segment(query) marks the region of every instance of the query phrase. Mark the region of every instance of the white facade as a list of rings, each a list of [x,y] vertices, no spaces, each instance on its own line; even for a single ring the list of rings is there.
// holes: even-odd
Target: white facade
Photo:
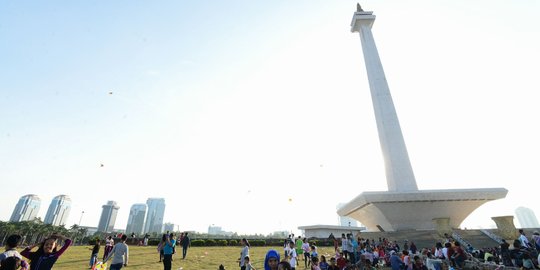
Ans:
[[[98,226],[98,231],[103,232],[109,233],[114,231],[114,227],[119,207],[115,201],[108,201],[107,204],[102,206],[102,212]]]
[[[515,211],[516,216],[521,226],[521,228],[540,228],[540,225],[533,210],[530,209],[525,207],[518,207]]]
[[[15,222],[32,220],[36,218],[40,208],[41,200],[37,195],[32,194],[28,194],[21,197],[16,205],[12,214],[10,218],[10,222]]]
[[[130,210],[126,231],[128,234],[135,233],[136,235],[140,235],[144,233],[144,227],[146,214],[147,206],[146,204],[133,204]]]
[[[313,225],[309,226],[301,226],[297,229],[301,230],[304,237],[309,238],[328,238],[331,233],[337,238],[340,238],[342,234],[347,234],[352,233],[354,236],[366,229],[365,227],[347,226],[323,225]]]
[[[228,232],[223,230],[222,227],[218,226],[209,226],[208,229],[208,234],[211,235],[216,235],[229,236],[233,234],[233,232]]]
[[[70,198],[66,195],[59,195],[54,197],[50,204],[44,220],[44,224],[50,224],[54,226],[62,226],[66,225],[66,222],[70,212],[72,203]]]
[[[149,198],[147,201],[147,215],[146,219],[144,232],[147,233],[155,232],[159,233],[163,232],[163,227],[165,206],[165,199],[161,198]]]

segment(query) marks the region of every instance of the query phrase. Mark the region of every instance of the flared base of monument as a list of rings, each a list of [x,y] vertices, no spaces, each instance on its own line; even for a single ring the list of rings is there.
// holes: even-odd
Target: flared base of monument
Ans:
[[[449,227],[458,228],[465,218],[481,205],[490,201],[504,198],[509,191],[504,188],[484,188],[482,189],[460,189],[438,190],[426,190],[399,192],[366,192],[362,193],[338,210],[338,214],[342,216],[349,216],[359,221],[370,231],[378,231],[382,229],[386,231],[413,230],[437,230],[437,225],[434,219],[449,218]]]

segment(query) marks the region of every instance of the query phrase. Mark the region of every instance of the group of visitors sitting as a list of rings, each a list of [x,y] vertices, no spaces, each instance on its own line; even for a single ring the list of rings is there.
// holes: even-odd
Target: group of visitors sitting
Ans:
[[[480,249],[475,249],[469,244],[463,244],[447,235],[441,242],[437,242],[433,247],[417,248],[414,242],[405,240],[402,247],[397,242],[380,237],[378,241],[358,237],[354,239],[351,234],[342,236],[340,240],[331,235],[330,239],[337,243],[341,240],[341,246],[335,245],[335,255],[329,258],[318,255],[317,247],[304,239],[304,247],[310,247],[303,252],[307,259],[304,268],[315,270],[372,270],[383,267],[389,267],[393,270],[442,270],[479,269],[494,269],[513,268],[526,270],[539,269],[540,233],[534,232],[532,238],[528,239],[522,230],[519,230],[521,236],[510,245],[504,240],[497,246]],[[294,269],[299,265],[295,259],[293,264],[288,263],[288,254],[285,250],[285,259],[281,260],[279,269]],[[265,263],[265,269],[273,269],[266,267],[269,265]]]

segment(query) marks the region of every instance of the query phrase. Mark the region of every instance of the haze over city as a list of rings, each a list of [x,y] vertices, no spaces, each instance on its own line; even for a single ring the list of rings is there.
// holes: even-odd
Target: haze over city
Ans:
[[[349,26],[357,1],[285,1],[212,3],[192,1],[86,3],[82,2],[33,3],[5,2],[0,12],[0,114],[0,178],[4,184],[0,220],[7,221],[21,195],[36,194],[43,200],[39,216],[43,218],[53,197],[66,193],[73,202],[67,225],[97,226],[103,205],[113,199],[120,207],[115,228],[125,229],[130,207],[153,197],[166,199],[165,221],[177,224],[180,229],[205,232],[210,224],[241,233],[269,233],[275,231],[296,231],[300,225],[337,224],[336,204],[347,202],[363,191],[387,191],[382,159],[358,34],[351,34]],[[377,15],[373,31],[401,125],[419,189],[504,187],[510,190],[506,198],[480,206],[461,226],[470,228],[495,227],[491,216],[512,215],[515,208],[525,206],[538,213],[534,184],[540,177],[537,169],[540,137],[537,75],[540,59],[539,1],[414,1],[364,1],[361,6]]]

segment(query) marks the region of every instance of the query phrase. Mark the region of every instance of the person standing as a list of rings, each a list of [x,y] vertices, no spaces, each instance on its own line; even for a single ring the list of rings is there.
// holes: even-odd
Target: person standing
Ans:
[[[91,249],[92,251],[90,260],[89,264],[90,268],[93,268],[97,262],[97,257],[99,252],[100,246],[100,239],[97,239],[95,244],[93,248]]]
[[[305,268],[306,268],[311,264],[310,251],[310,246],[306,237],[305,239],[304,237],[302,246],[304,257]]]
[[[175,234],[171,233],[170,234],[166,236],[165,242],[163,248],[163,260],[164,270],[171,270],[172,266],[172,257],[175,245],[176,245],[176,240],[174,239],[174,235]]]
[[[249,258],[249,251],[250,245],[247,239],[246,238],[242,238],[241,241],[243,248],[242,248],[239,260],[239,265],[241,270],[246,270],[246,257]]]
[[[341,249],[344,254],[345,259],[348,259],[349,257],[348,248],[349,242],[348,244],[348,239],[345,234],[346,233],[342,233],[341,240]]]
[[[297,240],[296,238],[296,252],[298,257],[301,258],[302,258],[303,254],[303,251],[302,246],[303,242],[301,238],[301,236],[298,236]],[[297,261],[297,265],[298,267],[299,265],[298,260]],[[296,266],[292,266],[295,267],[297,267]]]
[[[109,235],[106,239],[105,241],[105,245],[103,259],[104,261],[107,258],[114,245],[114,239],[113,241],[112,236]]]
[[[332,242],[334,247],[334,252],[337,252],[338,250],[338,240],[336,238],[333,234],[334,233],[330,233],[329,238]]]
[[[163,234],[160,242],[158,243],[157,250],[159,253],[159,261],[157,262],[162,262],[164,253],[163,254],[163,249],[166,243],[167,235],[168,234]]]
[[[295,270],[297,265],[297,256],[295,247],[295,243],[291,241],[289,244],[290,248],[290,252],[289,255],[290,261],[289,261],[292,270]]]
[[[524,231],[522,230],[524,229],[519,229],[519,235],[520,233],[519,240],[521,242],[521,246],[525,248],[531,248],[531,246],[527,237],[526,236]]]
[[[116,244],[111,251],[108,256],[104,261],[104,262],[108,261],[111,257],[113,257],[110,268],[110,270],[120,270],[123,266],[127,267],[128,263],[129,255],[129,249],[126,243],[125,243],[127,239],[127,235],[122,235],[121,240],[121,242]]]
[[[186,256],[187,255],[187,251],[190,246],[191,243],[190,238],[188,235],[188,232],[185,232],[182,241],[181,246],[182,244],[182,255],[184,260]]]

